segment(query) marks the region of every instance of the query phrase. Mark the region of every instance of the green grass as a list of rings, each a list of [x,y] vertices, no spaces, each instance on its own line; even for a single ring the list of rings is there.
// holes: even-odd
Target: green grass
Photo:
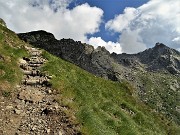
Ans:
[[[0,25],[0,92],[3,96],[8,97],[10,96],[11,90],[13,90],[14,86],[18,84],[21,81],[22,77],[22,73],[18,65],[18,59],[24,57],[22,56],[27,56],[27,52],[22,47],[24,43],[18,39],[18,37],[11,31],[4,27]]]
[[[128,135],[165,135],[169,132],[176,134],[176,130],[171,123],[168,127],[169,122],[161,116],[161,117],[155,113],[149,108],[141,102],[133,97],[132,94],[133,89],[128,83],[124,82],[121,83],[109,81],[95,76],[83,70],[78,67],[63,60],[59,58],[55,57],[51,55],[44,51],[44,56],[49,60],[43,68],[43,70],[54,76],[53,77],[52,82],[54,88],[58,89],[61,92],[63,100],[61,101],[64,105],[68,106],[75,112],[79,122],[82,123],[81,130],[84,134],[95,135],[113,135],[117,134]]]
[[[88,135],[156,135],[165,135],[167,134],[174,135],[178,134],[178,129],[175,128],[177,127],[161,116],[152,111],[149,107],[145,105],[137,99],[132,96],[134,90],[131,85],[125,82],[120,83],[116,82],[109,81],[95,76],[83,70],[78,67],[59,58],[53,56],[46,52],[44,52],[43,56],[49,60],[42,69],[45,72],[53,76],[52,81],[52,87],[56,89],[61,93],[57,99],[61,104],[70,108],[66,111],[67,115],[71,116],[75,114],[76,119],[72,118],[72,122],[80,124],[82,133]],[[0,54],[2,58],[0,60],[0,91],[3,97],[9,97],[14,87],[21,81],[22,77],[22,73],[18,65],[18,59],[23,57],[28,55],[27,54],[23,47],[25,43],[19,40],[15,33],[0,25]]]
[[[176,90],[171,89],[171,86],[174,86],[174,82],[180,82],[180,78],[169,74],[158,73],[154,73],[148,74],[150,73],[143,73],[145,74],[140,73],[139,76],[139,77],[144,85],[144,87],[146,94],[141,97],[144,101],[145,98],[147,101],[147,105],[159,112],[165,114],[168,119],[171,119],[177,123],[180,124],[180,112],[179,114],[176,110],[176,106],[180,106],[179,97],[180,99],[180,93],[179,95],[180,88],[176,88]]]

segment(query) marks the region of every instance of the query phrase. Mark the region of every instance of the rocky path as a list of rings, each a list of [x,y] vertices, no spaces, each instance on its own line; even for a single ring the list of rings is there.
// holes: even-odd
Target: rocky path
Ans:
[[[30,53],[31,57],[29,58],[23,57],[20,61],[20,66],[24,74],[23,78],[22,83],[18,88],[16,94],[12,97],[11,102],[6,102],[3,97],[0,100],[0,135],[68,135],[81,134],[77,132],[77,126],[72,124],[69,119],[64,112],[65,108],[59,105],[55,98],[56,94],[57,96],[57,91],[51,88],[51,83],[49,83],[51,76],[41,73],[39,69],[46,61],[41,54],[41,50],[34,48],[30,47],[26,47],[27,51]]]

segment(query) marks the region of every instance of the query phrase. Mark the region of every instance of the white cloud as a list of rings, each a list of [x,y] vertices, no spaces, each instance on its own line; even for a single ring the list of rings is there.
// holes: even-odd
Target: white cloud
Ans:
[[[72,9],[67,9],[67,7],[72,0],[7,0],[9,1],[0,0],[0,17],[4,19],[7,24],[8,27],[17,33],[43,29],[52,33],[59,39],[62,38],[72,38],[75,40],[87,41],[87,34],[92,34],[98,31],[99,30],[99,26],[102,21],[103,11],[99,8],[95,7],[91,7],[87,4],[88,3],[77,6]]]
[[[108,21],[105,27],[110,29],[111,30],[117,31],[115,30],[117,30],[121,32],[121,31],[129,25],[130,21],[134,19],[137,15],[138,13],[136,9],[134,8],[125,8],[124,13],[125,14],[121,14],[117,16],[114,16],[116,17],[112,20]]]
[[[150,0],[149,2],[135,9],[133,8],[126,8],[123,14],[121,14],[106,23],[106,29],[116,32],[121,33],[119,41],[122,47],[123,52],[132,53],[136,53],[140,51],[142,51],[146,48],[151,47],[157,42],[161,42],[172,47],[176,49],[180,47],[180,42],[175,38],[180,37],[180,5],[180,1],[178,0]]]
[[[104,46],[110,53],[114,52],[118,54],[121,53],[122,53],[122,51],[121,47],[119,43],[115,43],[111,41],[106,42],[100,37],[91,37],[87,42],[92,45],[96,48],[99,46]]]
[[[180,42],[180,37],[177,37],[172,40],[172,41],[176,42]]]

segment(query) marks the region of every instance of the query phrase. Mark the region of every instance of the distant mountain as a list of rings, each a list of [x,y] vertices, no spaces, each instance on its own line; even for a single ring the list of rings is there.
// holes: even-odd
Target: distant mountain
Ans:
[[[18,34],[19,38],[37,47],[42,48],[46,50],[52,54],[57,56],[76,65],[93,74],[113,81],[128,82],[132,85],[133,89],[133,95],[139,98],[157,112],[159,112],[166,115],[168,119],[170,119],[180,125],[180,107],[179,102],[180,80],[180,52],[170,48],[165,45],[161,43],[156,43],[155,47],[151,48],[139,53],[135,54],[125,54],[127,53],[119,54],[114,53],[110,54],[104,47],[99,47],[95,50],[93,46],[82,43],[79,41],[75,41],[71,39],[63,39],[59,40],[55,39],[52,34],[44,31],[33,31],[35,32],[23,33]]]
[[[110,55],[120,64],[122,64],[125,66],[137,67],[143,65],[145,70],[152,71],[163,71],[168,72],[172,74],[180,74],[180,52],[178,52],[178,51],[168,47],[165,45],[161,43],[156,43],[155,47],[151,48],[137,54],[122,54],[116,55],[118,54],[114,54]]]

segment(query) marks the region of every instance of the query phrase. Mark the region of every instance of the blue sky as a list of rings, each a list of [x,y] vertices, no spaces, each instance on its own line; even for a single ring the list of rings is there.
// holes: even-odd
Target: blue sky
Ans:
[[[164,43],[168,46],[180,51],[180,0],[7,0],[9,1],[0,0],[0,18],[4,19],[8,27],[9,28],[17,33],[38,30],[45,30],[54,34],[57,39],[66,38],[70,38],[92,45],[96,48],[98,46],[105,46],[108,51],[119,53],[125,52],[126,53],[137,53],[153,46],[158,42]]]
[[[100,37],[105,41],[107,42],[110,41],[116,42],[119,37],[119,34],[110,32],[105,29],[105,22],[106,22],[111,19],[112,19],[117,15],[123,13],[124,9],[127,7],[132,7],[136,8],[140,6],[149,1],[150,0],[76,0],[72,2],[69,7],[71,9],[78,5],[82,5],[81,4],[87,3],[91,6],[95,6],[102,9],[104,11],[103,20],[104,21],[100,26],[100,31],[92,35],[88,35],[88,37],[94,36],[96,37]]]

